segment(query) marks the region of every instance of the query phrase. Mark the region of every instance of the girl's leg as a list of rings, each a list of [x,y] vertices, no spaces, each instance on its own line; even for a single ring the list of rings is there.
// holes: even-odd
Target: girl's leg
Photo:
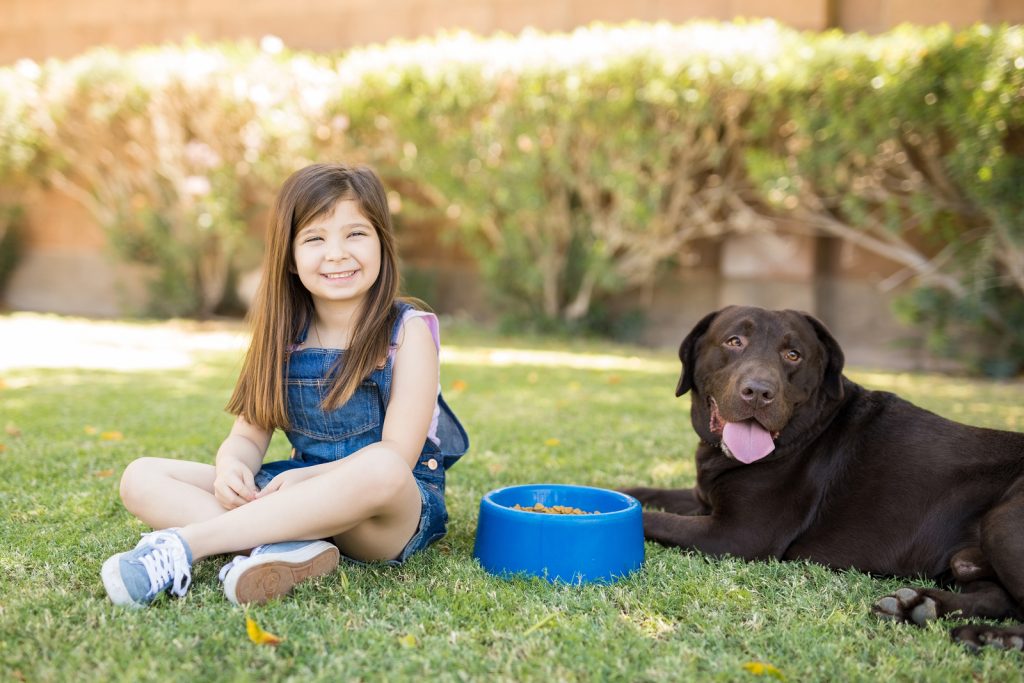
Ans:
[[[391,559],[398,555],[415,532],[418,524],[422,505],[419,490],[409,466],[401,456],[385,447],[376,447],[348,457],[331,470],[284,488],[232,510],[187,524],[178,531],[190,547],[194,559],[280,541],[320,539],[334,537],[342,551],[359,560]]]
[[[216,499],[213,493],[215,468],[211,465],[196,462],[146,457],[133,461],[125,470],[120,481],[120,494],[126,509],[146,524],[155,529],[183,526],[222,515],[227,511]]]

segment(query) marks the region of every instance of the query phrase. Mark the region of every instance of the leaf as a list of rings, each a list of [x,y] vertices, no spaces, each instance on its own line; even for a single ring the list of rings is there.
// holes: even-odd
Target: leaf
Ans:
[[[742,665],[743,669],[756,676],[771,676],[781,681],[787,680],[779,669],[769,663],[761,662],[748,662]]]
[[[465,380],[457,379],[452,382],[451,388],[453,392],[460,392],[464,391],[468,388],[468,384]]]
[[[124,436],[120,431],[106,431],[99,434],[99,438],[102,440],[111,441],[118,441],[123,440]]]
[[[96,427],[87,424],[84,428],[84,433],[87,435],[94,435],[98,433],[98,431]]]
[[[406,634],[398,639],[401,645],[406,648],[412,648],[417,646],[418,642],[415,636],[411,634]]]
[[[246,628],[249,639],[254,643],[260,645],[265,645],[276,646],[282,642],[282,638],[263,630],[246,612]]]
[[[9,435],[13,437],[20,437],[22,434],[21,430],[15,425],[12,423],[8,423],[5,428],[5,432]]]
[[[2,453],[6,451],[6,445],[0,443],[0,453]]]
[[[114,469],[105,469],[93,473],[94,476],[98,478],[108,478],[114,474]]]
[[[522,635],[525,636],[538,630],[554,620],[558,615],[558,613],[551,613],[546,616],[525,631],[524,631]]]
[[[560,439],[552,437],[545,440],[545,445],[552,447],[560,445]]]

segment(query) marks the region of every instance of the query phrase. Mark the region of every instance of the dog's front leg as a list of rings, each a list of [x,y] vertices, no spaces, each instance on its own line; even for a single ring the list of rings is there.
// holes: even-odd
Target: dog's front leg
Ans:
[[[748,528],[724,524],[717,518],[709,515],[689,516],[661,512],[645,511],[643,515],[644,534],[647,539],[666,545],[695,550],[714,556],[730,555],[747,559],[762,559],[781,556],[772,546],[769,536]]]
[[[657,508],[678,515],[700,515],[707,514],[711,511],[700,499],[695,488],[681,489],[671,489],[640,487],[621,489],[621,492],[635,497],[642,505]]]

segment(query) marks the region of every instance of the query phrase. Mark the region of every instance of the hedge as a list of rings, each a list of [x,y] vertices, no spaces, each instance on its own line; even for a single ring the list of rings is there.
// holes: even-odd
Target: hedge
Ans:
[[[846,239],[891,259],[905,269],[892,281],[912,284],[899,310],[930,328],[937,349],[954,348],[991,372],[1018,373],[1024,362],[1024,35],[1022,27],[902,27],[878,36],[796,32],[771,22],[694,24],[595,25],[566,34],[525,33],[482,38],[463,33],[328,54],[290,52],[271,38],[260,44],[174,45],[122,53],[97,49],[73,60],[18,64],[0,71],[0,175],[55,183],[85,202],[123,257],[155,264],[163,314],[207,314],[223,302],[232,272],[253,265],[258,250],[244,228],[265,209],[282,177],[312,159],[336,158],[374,164],[391,183],[403,216],[426,215],[441,223],[471,251],[504,311],[543,326],[593,326],[604,304],[617,293],[652,285],[664,270],[683,263],[695,240],[791,225]],[[964,340],[981,338],[989,343],[963,346]]]

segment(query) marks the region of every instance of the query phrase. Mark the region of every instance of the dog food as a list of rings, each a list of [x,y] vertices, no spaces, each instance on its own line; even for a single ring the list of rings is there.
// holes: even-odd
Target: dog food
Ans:
[[[595,514],[599,514],[599,511],[589,512],[578,508],[559,505],[555,505],[549,507],[537,502],[534,506],[524,507],[519,504],[514,504],[513,509],[524,511],[551,514],[568,514],[572,515]]]

